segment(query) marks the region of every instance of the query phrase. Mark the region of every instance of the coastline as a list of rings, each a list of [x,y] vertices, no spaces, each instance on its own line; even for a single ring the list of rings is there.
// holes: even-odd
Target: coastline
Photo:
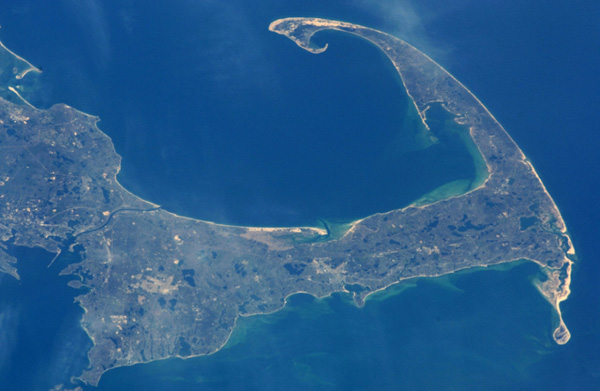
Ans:
[[[317,49],[313,48],[308,44],[315,33],[324,29],[331,29],[340,31],[355,35],[370,42],[370,40],[352,31],[344,30],[339,28],[358,29],[363,29],[392,37],[388,34],[378,30],[345,22],[316,18],[284,18],[273,21],[268,27],[269,31],[285,36],[302,48],[312,53],[317,54],[324,52],[329,45]],[[481,101],[465,86],[452,75],[447,70],[424,53],[421,52],[408,43],[401,41],[409,47],[418,52],[428,60],[441,69],[445,76],[449,77],[461,87],[484,109],[486,113],[502,131],[505,136],[511,141],[514,147],[519,152],[519,160],[525,164],[527,164],[542,187],[546,196],[556,205],[537,173],[522,151],[514,141],[510,135]],[[302,40],[284,30],[279,32],[276,27],[287,21],[298,21],[323,28],[312,32]],[[486,168],[488,172],[488,176],[479,186],[468,191],[462,194],[442,199],[423,205],[416,206],[411,205],[392,211],[402,211],[412,207],[421,208],[431,205],[444,200],[461,196],[485,187],[487,183],[493,174],[491,167],[473,136],[474,127],[472,125],[469,129],[471,138],[478,149],[486,164]],[[400,69],[393,59],[384,49],[383,51],[393,63],[399,73],[406,91],[409,97],[413,102],[425,126],[430,129],[426,122],[426,113],[430,106],[429,102],[424,108],[420,108],[407,85]],[[560,211],[555,207],[557,214],[557,219],[562,232],[566,233],[566,227]],[[454,120],[456,123],[461,124],[459,115],[453,112],[446,107],[447,102],[439,100],[436,103],[442,103],[446,110],[456,116]],[[367,216],[351,223],[351,227],[348,232],[357,224],[371,216]],[[384,214],[385,212],[370,215],[372,216]]]
[[[29,72],[42,73],[42,70],[36,67],[26,60],[9,49],[0,41],[0,48],[3,49],[11,55],[17,60],[22,62],[28,66],[23,70],[19,71],[15,74],[15,79],[20,80],[28,74]]]
[[[212,221],[199,219],[174,213],[167,210],[152,201],[140,197],[121,185],[117,178],[122,166],[120,164],[117,169],[117,174],[114,179],[115,183],[125,192],[134,197],[141,202],[149,204],[154,208],[159,208],[171,216],[197,222],[223,227],[244,229],[250,232],[296,232],[295,229],[303,229],[312,231],[319,235],[323,236],[327,236],[327,230],[320,227],[308,226],[252,226],[229,224],[225,224]],[[349,227],[347,231],[343,236],[350,232],[355,225],[370,217],[380,215],[391,212],[402,211],[414,207],[418,208],[436,203],[443,200],[467,194],[478,187],[466,192],[435,200],[421,205],[417,205],[418,199],[403,207],[373,214],[345,223]],[[53,106],[57,105],[69,108],[80,114],[95,119],[95,130],[96,130],[111,141],[111,147],[121,160],[122,158],[116,151],[111,137],[100,128],[97,124],[102,120],[97,116],[84,112],[64,103],[55,103]],[[42,73],[42,71],[24,59],[13,52],[0,42],[0,46],[16,58],[28,65],[27,70],[19,73],[15,78],[20,79],[30,72]],[[429,130],[429,126],[427,125],[425,112],[421,113],[416,105],[415,101],[404,83],[404,79],[401,77],[402,82],[408,96],[415,106],[420,116],[425,127]],[[16,89],[9,87],[9,89],[21,99],[26,104],[33,109],[39,110],[22,97]],[[443,186],[432,190],[429,194],[434,193]],[[320,53],[326,49],[327,45],[326,46]]]
[[[345,289],[333,291],[326,295],[318,296],[306,291],[299,291],[291,293],[285,297],[284,302],[281,307],[272,311],[247,314],[240,314],[236,317],[234,325],[228,336],[226,341],[220,345],[217,349],[209,353],[186,356],[174,355],[173,356],[146,361],[135,362],[108,369],[103,372],[103,376],[113,370],[123,367],[129,367],[151,363],[161,362],[165,362],[169,360],[176,359],[187,361],[187,360],[202,357],[206,357],[211,356],[222,351],[230,340],[237,327],[238,320],[241,318],[248,318],[262,315],[266,316],[274,314],[280,311],[287,305],[290,298],[296,295],[306,295],[314,298],[317,300],[325,300],[331,297],[335,294],[347,294],[351,297],[352,292]],[[382,292],[397,285],[420,279],[428,279],[448,276],[455,274],[467,272],[471,272],[475,273],[508,264],[523,262],[529,262],[537,264],[542,271],[545,266],[536,261],[527,259],[514,259],[491,265],[482,265],[475,267],[466,267],[449,272],[433,276],[427,275],[414,276],[401,279],[377,290],[371,292],[366,296],[363,304],[359,306],[352,300],[352,301],[357,308],[362,308],[367,305],[367,298],[373,294]],[[559,309],[553,305],[551,307],[558,311],[559,319],[559,324],[554,331],[553,336],[560,329],[566,329]],[[568,337],[564,343],[557,343],[562,345],[568,342]]]
[[[140,201],[149,204],[174,217],[217,226],[243,229],[249,232],[283,232],[298,233],[298,230],[306,229],[319,235],[326,235],[327,231],[321,228],[309,227],[252,227],[221,224],[179,215],[163,209],[150,201],[143,199],[132,193],[120,184],[117,177],[122,165],[119,164],[115,175],[113,179],[115,183],[121,190]],[[453,195],[449,197],[440,199],[423,205],[416,205],[416,201],[412,204],[402,208],[370,215],[350,223],[350,228],[344,233],[343,237],[352,232],[359,223],[374,216],[383,215],[392,212],[400,212],[410,208],[424,208],[441,201],[463,196],[471,192],[485,187],[492,175],[489,163],[484,157],[489,174],[482,184],[464,193]],[[228,342],[240,316],[247,317],[257,315],[267,315],[278,311],[286,305],[289,297],[296,294],[304,293],[320,299],[330,296],[334,293],[341,292],[352,293],[344,289],[331,292],[325,296],[319,297],[303,291],[299,291],[291,293],[285,297],[282,306],[278,309],[266,313],[239,314],[236,318],[233,326],[226,341],[214,351],[212,353],[182,357],[177,355],[171,356],[184,359],[214,354],[223,348]],[[548,300],[558,312],[561,323],[559,327],[564,326],[559,305],[563,301],[569,296],[570,291],[569,287],[570,281],[571,265],[573,262],[567,259],[568,267],[568,274],[565,282],[566,290],[553,301]],[[385,290],[391,286],[415,278],[432,278],[455,273],[467,269],[472,268],[472,266],[466,266],[450,272],[434,275],[418,275],[400,279],[384,287],[368,293],[364,299],[374,293]],[[417,106],[416,102],[404,84],[406,90],[418,111],[425,126],[429,129],[426,123],[426,111],[431,106],[428,106],[421,112]],[[527,163],[542,186],[544,186],[533,166],[528,162],[519,147],[514,144],[521,154],[522,160]],[[565,225],[559,210],[556,207],[557,219],[561,232],[567,233]],[[23,77],[30,72],[42,72],[38,69],[32,66],[32,68],[16,76],[17,80]],[[451,75],[447,73],[444,68],[439,67],[470,93],[474,99],[476,99],[487,112],[487,109],[475,96]],[[488,111],[490,116],[512,141],[512,138]],[[120,366],[128,366],[155,361],[165,360],[169,358],[155,360],[145,361]],[[574,255],[575,251],[572,246],[570,238],[566,235],[571,246],[568,253]],[[96,119],[96,124],[99,122],[99,118],[83,112],[79,111],[77,112]],[[510,263],[521,259],[522,258],[499,262],[498,264],[503,263]],[[95,125],[96,129],[110,140],[110,136],[103,132]],[[535,260],[527,259],[536,263],[543,268],[548,267]],[[95,342],[83,325],[82,327],[95,345]],[[320,52],[327,50],[327,45],[321,49],[312,49]],[[473,140],[473,126],[468,129]],[[12,87],[8,87],[28,104]],[[552,200],[545,187],[543,187],[546,194]],[[88,312],[86,308],[80,305],[86,313]],[[478,267],[488,267],[488,265],[481,265]],[[114,145],[111,140],[112,147],[114,151]],[[12,54],[14,55],[10,50],[6,49]],[[475,143],[479,150],[479,145]],[[15,56],[21,60],[21,57]],[[107,221],[111,218],[108,216]],[[345,25],[354,26],[350,24]],[[440,66],[432,60],[431,61]],[[459,123],[457,119],[454,120]]]
[[[20,94],[14,87],[10,86],[9,85],[8,90],[9,90],[15,94],[18,98],[28,106],[33,109],[35,110],[39,110],[39,109],[35,107],[24,98],[20,95]]]
[[[218,226],[245,229],[249,231],[271,232],[276,231],[288,231],[296,229],[303,229],[312,230],[320,235],[325,235],[327,231],[321,228],[304,226],[300,227],[260,227],[224,224],[175,214],[148,200],[143,199],[130,191],[119,183],[117,176],[121,169],[121,165],[119,164],[114,180],[119,187],[128,194],[143,202],[160,209],[175,217]],[[350,227],[343,236],[347,235],[359,223],[373,216],[381,215],[392,212],[400,212],[410,208],[423,208],[445,200],[462,196],[484,187],[491,176],[489,163],[475,142],[480,154],[484,159],[489,174],[482,184],[466,192],[437,200],[421,205],[417,204],[418,200],[404,207],[384,212],[375,213],[348,223]],[[502,126],[474,94],[444,68],[425,54],[420,53],[440,68],[443,72],[466,90],[481,106],[502,130],[507,137],[511,140],[521,156],[521,160],[529,166],[543,188],[546,195],[554,202],[536,171],[518,146]],[[314,20],[329,28],[334,29],[341,27],[354,28],[359,27],[387,35],[389,35],[378,30],[343,22],[334,21],[317,18],[301,18]],[[42,73],[42,71],[9,49],[0,41],[0,47],[21,61],[28,65],[27,69],[18,73],[14,78],[21,79],[30,72]],[[81,114],[95,119],[95,129],[110,140],[113,151],[122,159],[115,150],[112,138],[97,126],[100,118],[91,114],[83,112],[63,103],[59,103],[55,105],[63,105]],[[400,73],[404,87],[409,97],[415,106],[425,126],[429,129],[426,120],[426,113],[430,105],[421,111],[406,85],[404,79]],[[313,53],[321,53],[326,50],[327,46],[320,49],[308,48],[303,45],[296,38],[291,38],[296,44],[304,49]],[[567,233],[566,227],[560,211],[556,208],[559,225],[562,233]],[[33,109],[40,110],[32,105],[21,96],[12,86],[8,88]],[[275,32],[274,27],[284,19],[279,19],[272,22],[269,26],[269,30]],[[570,238],[566,235],[571,245],[568,254],[575,254]],[[469,128],[471,139],[473,139],[473,127]],[[351,32],[340,30],[357,36],[363,39],[367,39]],[[454,121],[460,124],[457,117]],[[436,188],[432,193],[440,188]]]
[[[401,211],[411,208],[425,208],[433,204],[446,200],[463,196],[467,194],[486,187],[493,174],[493,172],[489,163],[481,151],[479,145],[475,142],[478,149],[486,164],[488,175],[481,185],[465,193],[455,195],[445,198],[423,205],[410,205],[403,208],[371,215],[355,221],[350,224],[350,227],[342,237],[343,238],[353,231],[358,224],[371,217],[397,211]],[[284,297],[282,305],[277,309],[267,312],[260,312],[245,314],[238,314],[235,319],[234,324],[226,340],[216,349],[212,352],[207,354],[192,355],[184,357],[177,355],[172,356],[182,359],[185,359],[213,354],[221,349],[228,342],[240,316],[244,317],[248,317],[256,315],[267,315],[279,311],[287,304],[289,297],[296,294],[308,294],[318,299],[322,299],[330,296],[334,293],[340,292],[351,293],[345,289],[340,290],[334,290],[321,297],[317,296],[305,291],[297,291],[289,294]],[[292,230],[299,228],[285,227],[276,228],[274,227],[253,227],[235,226],[219,224],[177,215],[173,213],[165,211],[174,217],[187,219],[198,222],[211,224],[219,226],[230,227],[244,229],[250,232],[293,232]],[[383,287],[368,293],[363,300],[372,294],[385,290],[390,287],[404,281],[410,280],[414,278],[433,278],[451,274],[468,269],[474,266],[465,266],[447,273],[419,275],[399,279]],[[557,312],[560,318],[560,323],[554,334],[556,342],[560,344],[566,343],[569,338],[564,339],[558,338],[558,330],[566,329],[560,311],[559,304],[568,297],[568,293],[561,295],[561,301],[551,302],[553,307]],[[504,129],[490,113],[487,109],[468,89],[458,82],[483,107],[493,120],[498,127],[508,136],[515,146],[519,153],[520,161],[531,166],[526,160],[525,156]],[[509,263],[525,259],[535,263],[543,269],[548,269],[548,267],[540,262],[535,260],[524,258],[515,258],[517,259],[504,260],[495,264]],[[564,227],[564,223],[560,214],[557,209],[561,231]],[[570,266],[569,269],[569,273],[565,282],[567,287],[566,291],[569,292],[568,285],[570,282]],[[473,133],[474,127],[469,127],[470,137],[474,140]],[[540,184],[541,181],[535,170],[531,170]],[[422,118],[426,118],[426,110],[430,107],[428,106],[423,112]],[[157,360],[143,361],[145,362],[165,360],[165,357]],[[477,267],[488,267],[488,265],[477,265]],[[416,105],[416,102],[409,92],[410,97]],[[544,186],[545,195],[549,196],[547,191]],[[138,363],[131,363],[126,366],[134,365]],[[319,53],[326,49],[319,49]],[[456,118],[455,122],[460,123]],[[444,72],[448,73],[442,68]]]

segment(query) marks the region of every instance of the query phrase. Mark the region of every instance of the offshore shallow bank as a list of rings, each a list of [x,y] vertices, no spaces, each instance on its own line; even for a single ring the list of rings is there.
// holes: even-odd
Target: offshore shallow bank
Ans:
[[[266,230],[260,229],[258,230],[260,231],[264,231]],[[556,305],[557,304],[560,303],[555,301]],[[563,297],[559,295],[558,295],[557,297]],[[562,286],[562,281],[561,284]],[[537,176],[537,175],[536,174],[536,176]],[[539,178],[538,179],[539,181]],[[544,188],[544,190],[545,190],[545,189]],[[547,193],[546,192],[546,194],[547,194]],[[268,231],[267,230],[267,232],[268,232]],[[544,289],[545,289],[545,288],[544,287]]]

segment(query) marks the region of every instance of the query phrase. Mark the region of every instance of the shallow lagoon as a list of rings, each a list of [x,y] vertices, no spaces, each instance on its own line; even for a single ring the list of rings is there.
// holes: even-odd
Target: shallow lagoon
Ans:
[[[80,25],[66,23],[62,30],[72,30],[70,45],[77,44],[78,50],[56,60],[46,47],[37,48],[48,57],[36,61],[47,64],[38,95],[30,95],[34,104],[43,107],[60,101],[101,117],[100,128],[112,137],[117,150],[124,158],[119,180],[131,191],[177,214],[235,225],[275,226],[316,225],[319,219],[347,221],[399,208],[446,183],[474,176],[470,155],[459,142],[432,144],[390,61],[378,49],[359,38],[329,31],[316,35],[318,44],[330,43],[329,50],[321,55],[308,54],[281,37],[266,30],[277,12],[263,9],[244,10],[249,14],[235,26],[223,26],[220,18],[210,18],[199,9],[174,25],[169,20],[180,6],[155,6],[135,15],[135,21],[125,22],[117,5],[105,8],[107,25],[95,32],[97,37],[85,36]],[[65,43],[58,41],[55,54],[70,50]]]
[[[434,7],[447,16],[425,22],[433,38],[466,55],[459,60],[448,54],[443,63],[481,98],[529,156],[557,202],[574,237],[581,262],[574,275],[572,296],[564,304],[563,313],[574,338],[564,347],[550,346],[550,308],[530,285],[527,275],[536,272],[532,265],[501,272],[479,271],[455,283],[463,292],[439,286],[437,282],[420,280],[415,287],[382,301],[372,300],[359,311],[341,294],[321,302],[302,295],[291,299],[289,308],[271,316],[246,319],[238,333],[238,343],[216,355],[185,361],[173,360],[117,370],[107,374],[102,384],[115,390],[154,372],[153,383],[145,386],[183,384],[182,375],[198,373],[187,386],[221,384],[233,389],[267,387],[256,373],[274,381],[273,390],[284,384],[293,390],[331,380],[353,367],[353,384],[374,384],[391,378],[390,388],[475,389],[479,382],[491,389],[590,389],[600,381],[600,316],[589,309],[598,307],[598,268],[593,261],[597,253],[595,221],[599,218],[593,174],[599,171],[596,155],[597,135],[589,134],[597,122],[597,113],[591,111],[598,74],[573,65],[572,59],[596,56],[583,41],[572,37],[589,36],[589,26],[598,24],[592,13],[569,7],[544,7],[526,2],[510,2],[482,7],[458,7],[450,11],[430,0],[422,7]],[[171,172],[161,162],[187,156],[166,146],[157,153],[135,128],[153,126],[155,107],[136,100],[134,80],[148,100],[157,93],[167,101],[188,102],[189,95],[174,93],[189,82],[190,72],[207,71],[195,62],[174,62],[157,73],[173,77],[166,82],[157,82],[150,71],[154,57],[133,57],[128,50],[144,36],[133,34],[120,50],[114,36],[125,31],[124,16],[133,17],[132,26],[145,26],[149,20],[157,21],[150,45],[139,47],[148,53],[160,47],[169,54],[174,41],[159,28],[180,15],[177,6],[166,12],[149,9],[146,15],[122,12],[109,1],[99,14],[120,25],[108,26],[113,38],[103,41],[101,24],[87,23],[85,6],[52,5],[41,1],[24,1],[18,6],[3,2],[2,39],[14,50],[45,70],[40,106],[62,101],[103,118],[100,127],[112,136],[125,160],[122,181],[140,194],[180,212],[201,217],[191,194],[186,200],[152,199],[188,182],[185,176],[177,179],[176,174],[195,166],[186,163]],[[237,26],[267,24],[273,19],[294,14],[305,15],[312,4],[280,6],[267,2],[248,12],[251,19]],[[360,15],[333,2],[309,16],[335,17],[382,28],[395,26],[367,13]],[[277,54],[291,63],[307,54],[282,39],[277,43]],[[253,374],[247,356],[261,353],[260,339],[269,340],[275,354],[265,357]],[[223,38],[222,31],[184,23],[171,33],[180,37],[197,28],[211,38]],[[327,347],[329,336],[343,338],[349,363]],[[291,348],[295,337],[309,341],[316,337],[311,352]],[[112,61],[122,61],[122,74],[101,56],[105,47],[113,47]],[[228,54],[242,45],[231,42],[218,53],[220,59],[235,59]],[[240,62],[238,69],[256,75],[259,58],[254,62]],[[392,81],[383,74],[377,75],[388,91],[382,100],[391,102]],[[338,332],[353,324],[375,337]],[[265,210],[247,210],[240,220],[266,215]],[[385,70],[385,60],[373,51],[372,65]],[[146,183],[142,173],[147,164],[158,169]],[[192,36],[174,43],[179,47],[200,41]],[[438,377],[422,375],[427,364],[436,373],[448,372]],[[322,64],[309,73],[313,82],[319,81]],[[237,217],[217,209],[216,219]],[[523,289],[495,289],[497,283],[504,287],[516,283]],[[547,69],[551,60],[557,73],[531,71]],[[297,353],[299,358],[281,362],[280,357]],[[236,371],[229,369],[236,357],[242,357]],[[362,73],[364,88],[369,87],[368,74]],[[492,359],[475,364],[485,352]],[[301,318],[304,334],[292,321]],[[550,37],[556,45],[538,45]],[[27,377],[27,360],[19,373]],[[170,131],[168,120],[157,127]],[[175,113],[168,113],[173,121],[183,120]],[[511,337],[516,342],[505,347],[503,342]],[[515,37],[520,41],[519,50],[512,47]],[[93,33],[79,33],[91,24]],[[405,107],[401,95],[395,107]],[[514,54],[499,59],[497,52]],[[205,144],[194,144],[196,154]],[[534,12],[538,18],[535,24],[529,18]],[[195,69],[179,72],[191,63]],[[201,49],[195,55],[201,58],[206,53]],[[229,86],[235,87],[236,79],[229,79]],[[160,187],[171,180],[174,187]],[[15,295],[9,297],[20,303],[22,299]],[[310,61],[325,61],[316,55]],[[266,30],[259,40],[268,39]],[[119,88],[102,90],[113,84]],[[561,136],[567,128],[570,137]],[[274,216],[287,215],[279,210]],[[291,213],[291,221],[300,215]]]

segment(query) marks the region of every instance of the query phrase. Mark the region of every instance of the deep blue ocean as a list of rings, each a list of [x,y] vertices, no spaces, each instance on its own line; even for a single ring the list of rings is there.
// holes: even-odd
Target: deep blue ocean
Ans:
[[[111,137],[124,163],[119,179],[129,190],[178,214],[222,223],[265,226],[320,225],[320,220],[345,221],[401,207],[446,182],[474,178],[474,168],[468,150],[453,137],[431,146],[392,66],[376,48],[353,37],[327,32],[316,36],[317,41],[330,47],[323,55],[308,54],[288,40],[266,30],[271,20],[291,16],[317,16],[358,23],[397,35],[428,54],[466,85],[489,109],[528,156],[563,214],[578,255],[569,299],[562,304],[563,316],[573,338],[561,347],[552,342],[553,312],[529,280],[538,272],[533,264],[463,273],[437,279],[418,279],[368,298],[365,308],[356,308],[344,294],[320,300],[304,295],[293,296],[284,310],[274,314],[241,319],[226,348],[212,356],[184,360],[173,359],[109,371],[100,381],[101,390],[379,390],[383,389],[424,390],[594,390],[600,382],[600,267],[597,263],[600,178],[598,116],[600,76],[596,69],[600,59],[600,6],[591,2],[556,2],[551,6],[530,0],[497,2],[424,0],[419,2],[380,0],[282,2],[273,0],[216,2],[183,0],[176,2],[23,0],[0,3],[0,41],[44,71],[29,99],[38,108],[62,102],[101,118],[99,127]],[[52,255],[40,251],[16,249],[21,262],[22,283],[0,276],[0,390],[44,390],[85,366],[86,336],[76,323],[83,310],[72,302],[78,292],[65,286],[65,279],[57,276],[60,266],[75,259],[63,259],[46,269]]]

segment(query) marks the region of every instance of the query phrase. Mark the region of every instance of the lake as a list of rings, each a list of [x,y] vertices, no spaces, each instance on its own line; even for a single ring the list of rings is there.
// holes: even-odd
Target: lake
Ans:
[[[1,41],[44,71],[28,99],[39,108],[62,102],[102,118],[99,127],[111,137],[123,161],[120,183],[138,195],[181,215],[230,224],[267,226],[322,225],[323,221],[342,222],[404,206],[448,181],[473,179],[477,175],[468,148],[456,136],[432,145],[390,63],[376,48],[356,38],[334,33],[320,33],[315,40],[330,47],[323,55],[312,55],[266,29],[273,19],[290,16],[317,16],[346,20],[398,34],[437,60],[481,99],[532,161],[565,218],[578,254],[570,298],[561,307],[573,339],[565,346],[555,345],[551,337],[553,313],[529,280],[538,273],[535,265],[525,263],[506,268],[462,273],[438,279],[411,281],[369,298],[365,307],[358,310],[344,294],[318,300],[305,295],[294,295],[284,310],[274,314],[241,319],[227,347],[214,355],[184,360],[173,359],[110,371],[101,379],[101,390],[145,389],[149,390],[354,389],[592,389],[600,380],[600,297],[597,291],[600,269],[594,260],[599,251],[595,222],[600,218],[596,197],[599,186],[597,115],[599,77],[593,66],[600,58],[580,36],[599,42],[598,6],[568,4],[543,8],[533,1],[478,4],[433,1],[371,4],[367,2],[315,1],[290,4],[275,1],[214,3],[186,1],[141,6],[135,2],[44,2],[39,0],[0,5]],[[42,389],[85,363],[85,355],[74,346],[86,346],[85,335],[76,325],[82,310],[71,302],[77,293],[56,275],[60,264],[46,270],[51,254],[16,249],[21,262],[22,283],[0,276],[0,325],[6,340],[13,341],[4,355],[0,379],[16,389]],[[40,323],[48,326],[42,334],[34,333]]]

